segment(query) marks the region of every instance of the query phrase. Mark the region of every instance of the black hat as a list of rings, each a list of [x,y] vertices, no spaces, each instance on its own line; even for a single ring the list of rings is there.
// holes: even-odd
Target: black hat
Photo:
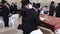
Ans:
[[[3,4],[8,2],[6,1],[2,1]]]
[[[52,1],[51,4],[54,4],[54,1]]]
[[[49,7],[47,5],[43,7]]]
[[[57,4],[60,5],[60,3]]]
[[[21,2],[23,6],[24,4],[24,6],[30,3],[30,1],[28,0],[22,0]]]
[[[33,8],[35,5],[35,3],[33,3]]]
[[[35,6],[35,8],[40,8],[40,3],[36,3]]]

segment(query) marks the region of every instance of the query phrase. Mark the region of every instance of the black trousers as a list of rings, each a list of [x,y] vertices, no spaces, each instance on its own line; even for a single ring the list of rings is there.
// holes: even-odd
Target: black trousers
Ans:
[[[6,26],[4,27],[9,26],[9,17],[7,16],[3,16],[4,26]]]
[[[26,30],[23,30],[23,34],[29,34],[31,33]]]
[[[25,31],[23,33],[24,34],[30,34]]]
[[[50,11],[49,14],[50,16],[54,16],[54,11]]]

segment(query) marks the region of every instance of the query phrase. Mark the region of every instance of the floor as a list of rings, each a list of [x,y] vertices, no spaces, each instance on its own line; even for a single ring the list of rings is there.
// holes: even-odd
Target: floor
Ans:
[[[23,31],[22,30],[18,30],[17,28],[19,24],[22,24],[21,19],[23,18],[21,17],[15,22],[14,27],[15,25],[14,29],[12,25],[14,25],[12,23],[8,25],[10,25],[10,27],[5,27],[4,28],[3,23],[0,23],[0,34],[23,34]],[[3,22],[2,19],[4,18],[0,17],[0,22]]]
[[[15,27],[14,28],[12,23],[8,24],[11,26],[9,27],[5,27],[4,28],[3,23],[0,23],[0,34],[23,34],[23,31],[22,30],[18,30],[17,28],[19,24],[22,24],[22,20],[21,22],[22,18],[21,16],[20,18],[18,18],[16,22],[14,24]],[[41,29],[43,32],[45,34],[54,34],[51,30],[41,27]],[[0,21],[3,22],[1,20],[4,18],[0,17]],[[48,32],[49,33],[47,33],[47,32]],[[52,33],[50,33],[50,32],[51,32]]]

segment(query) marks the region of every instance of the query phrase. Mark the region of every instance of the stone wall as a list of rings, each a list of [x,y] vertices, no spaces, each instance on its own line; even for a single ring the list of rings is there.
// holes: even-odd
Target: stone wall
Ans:
[[[60,2],[60,0],[30,0],[33,4],[33,2],[38,3],[51,3],[49,2],[54,1],[56,3]],[[22,1],[20,0],[5,0],[8,1],[10,3],[14,2],[13,3],[15,2],[20,3]],[[2,0],[0,0],[0,1],[1,1]]]
[[[56,5],[59,1],[60,3],[60,0],[30,0],[30,2],[32,2],[33,4],[33,2],[37,3],[41,3],[41,5],[50,5],[51,1],[54,1]],[[7,3],[11,3],[9,4],[17,2],[18,7],[20,7],[21,3],[21,0],[5,0],[9,2]],[[0,1],[1,1],[2,0],[0,0]]]
[[[6,0],[9,4],[17,2],[17,4],[18,8],[19,8],[21,4],[21,0]]]
[[[45,5],[50,5],[51,1],[54,1],[57,6],[57,2],[58,4],[60,1],[60,0],[30,0],[33,4],[33,2],[38,3],[42,3],[40,4],[44,6]]]

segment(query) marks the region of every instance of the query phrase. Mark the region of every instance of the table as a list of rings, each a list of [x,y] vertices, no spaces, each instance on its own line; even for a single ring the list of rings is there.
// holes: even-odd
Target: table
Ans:
[[[48,16],[48,20],[41,20],[40,18],[40,21],[44,24],[42,26],[52,30],[54,33],[55,30],[60,28],[60,18],[51,16]],[[40,15],[39,17],[44,17],[44,15]]]

